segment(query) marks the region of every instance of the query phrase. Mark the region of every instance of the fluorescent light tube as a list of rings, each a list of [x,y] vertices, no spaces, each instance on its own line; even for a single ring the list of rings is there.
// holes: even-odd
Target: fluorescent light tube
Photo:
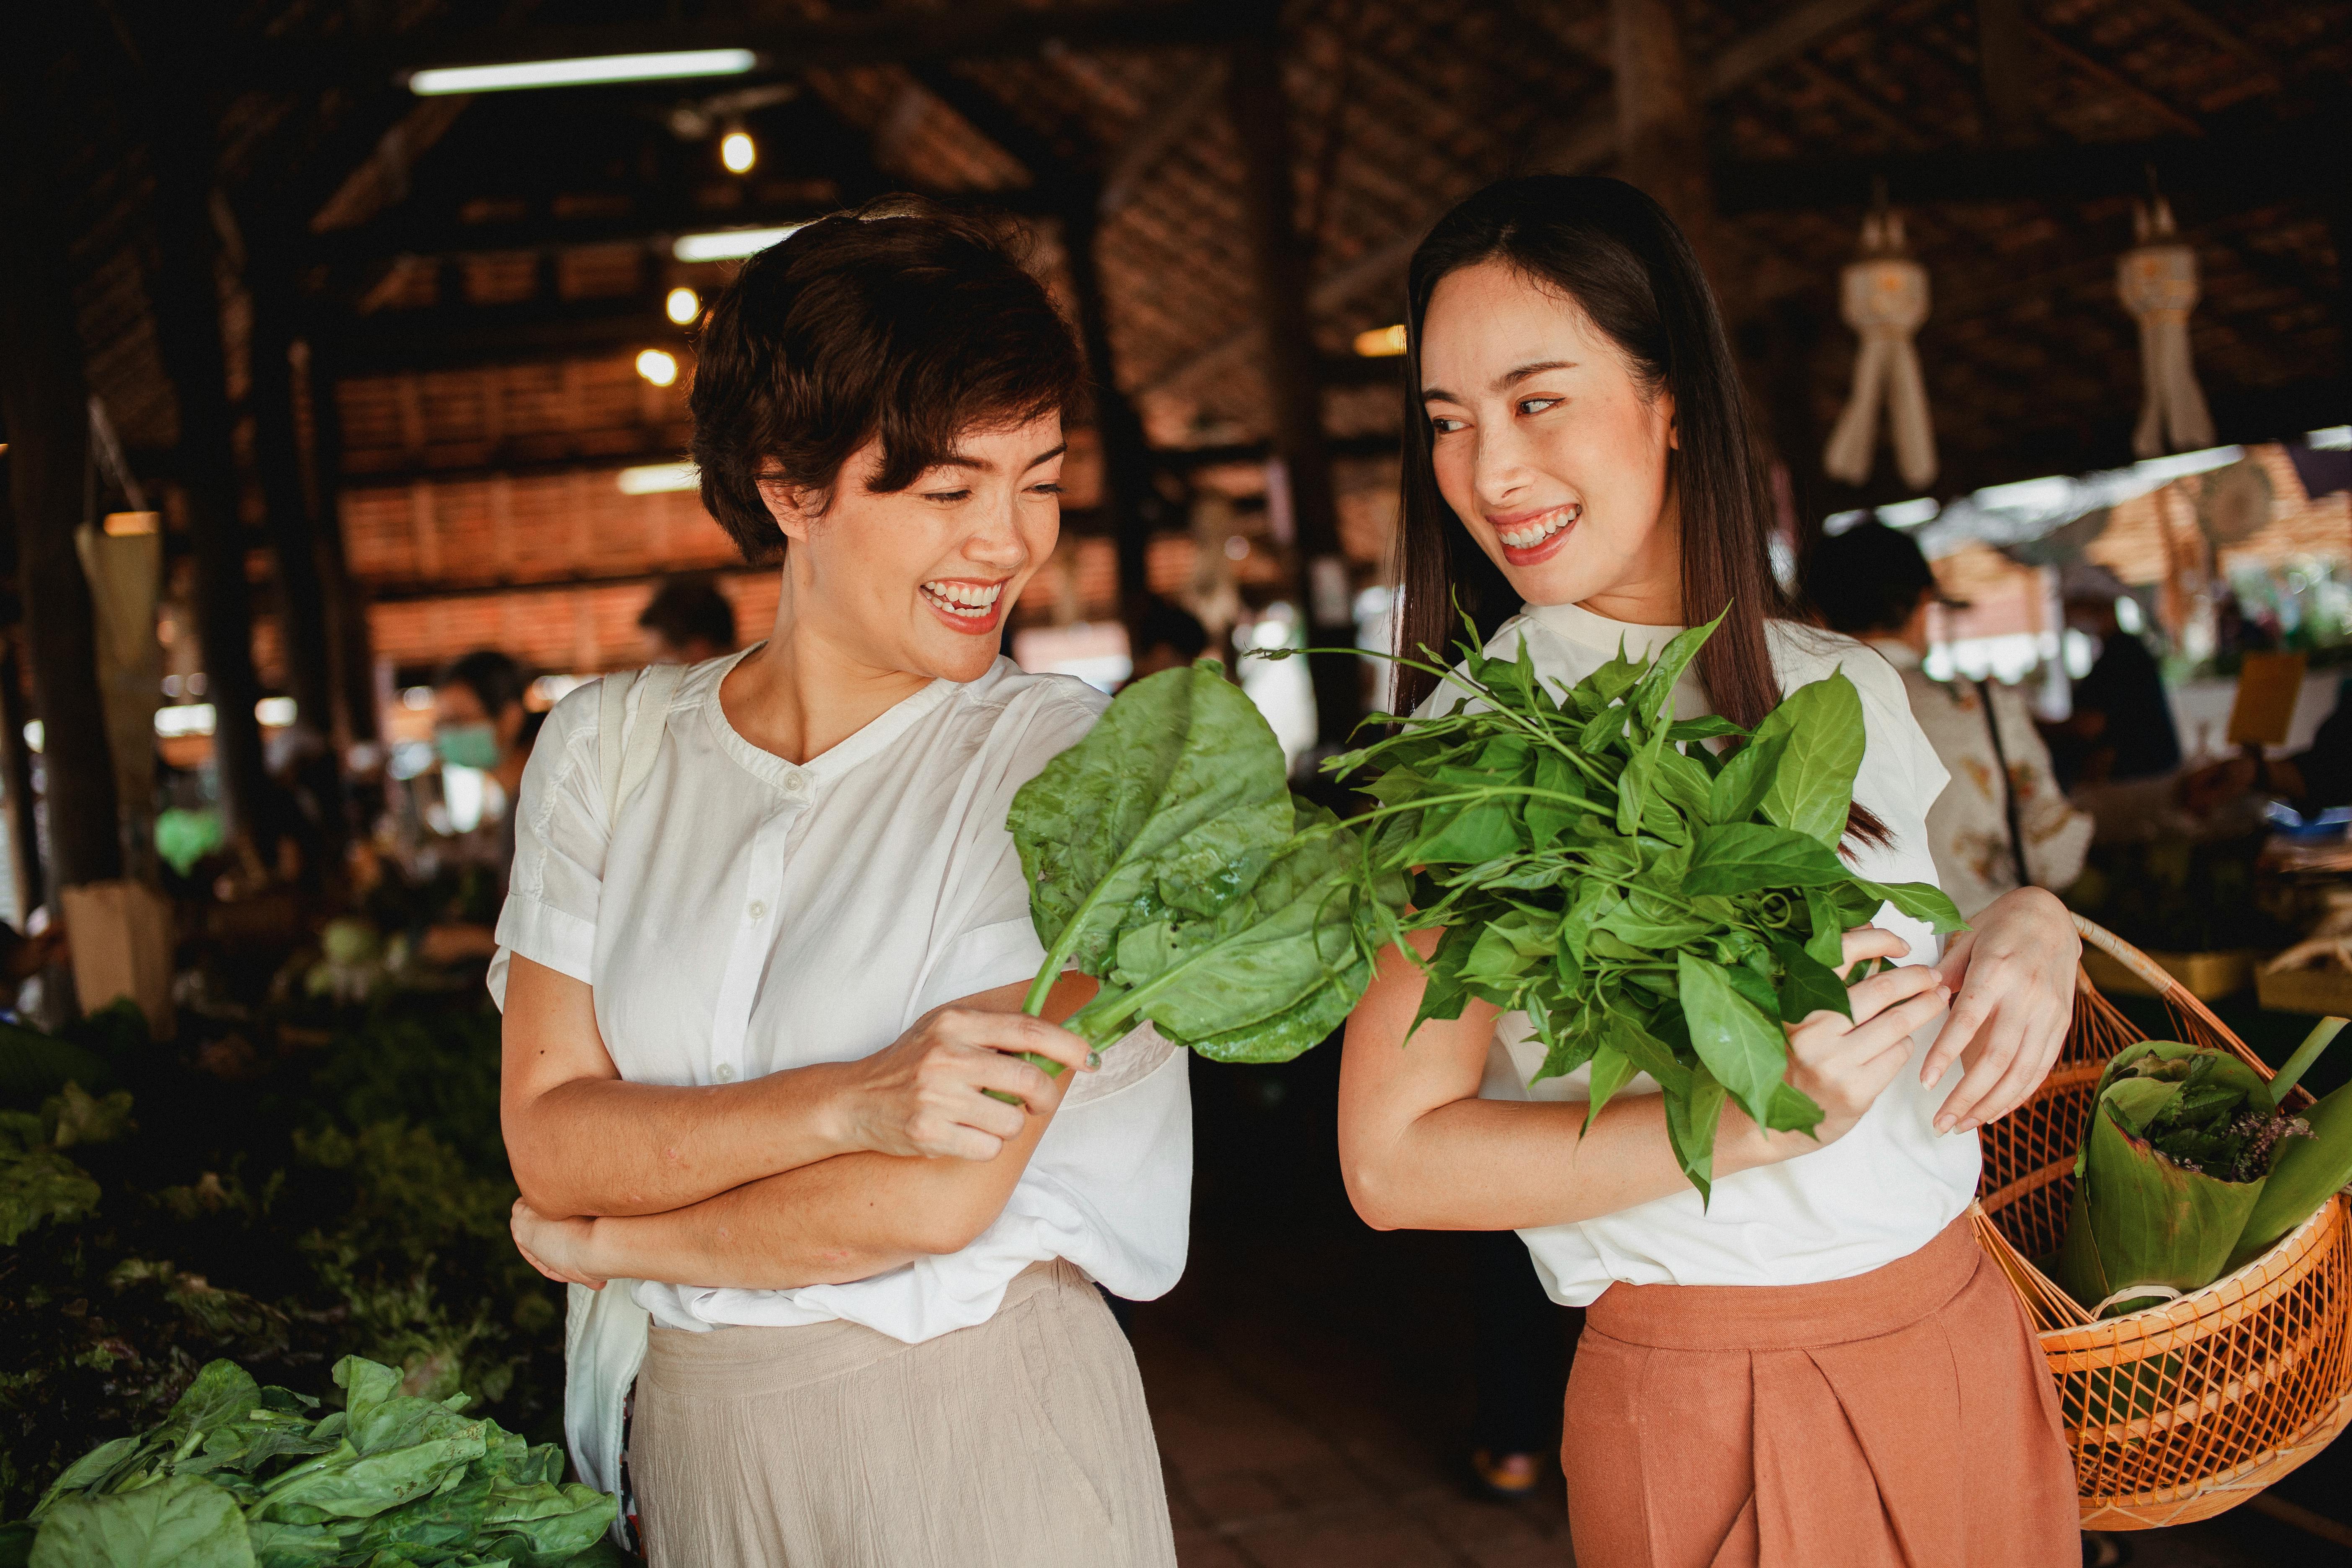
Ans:
[[[619,471],[617,481],[621,494],[642,495],[698,489],[699,483],[699,468],[689,462],[632,467]]]
[[[723,230],[679,236],[673,244],[673,257],[684,264],[744,258],[780,242],[803,226],[791,225],[775,227]]]
[[[411,92],[422,96],[548,88],[743,74],[757,67],[757,55],[746,49],[703,49],[418,69],[407,80]]]

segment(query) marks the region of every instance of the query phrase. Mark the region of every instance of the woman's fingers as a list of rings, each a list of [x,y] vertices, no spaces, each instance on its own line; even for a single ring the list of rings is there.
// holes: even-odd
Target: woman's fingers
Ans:
[[[1022,1014],[954,1009],[941,1018],[955,1041],[1012,1055],[1029,1053],[1044,1056],[1072,1070],[1088,1071],[1091,1048],[1080,1037],[1044,1020]]]
[[[981,1103],[1012,1118],[1009,1128],[998,1118],[973,1123],[1002,1137],[1014,1137],[1020,1132],[1023,1110],[1034,1114],[1049,1108],[1056,1090],[1055,1081],[1036,1067],[1015,1057],[991,1049],[972,1048],[968,1058],[973,1089],[1010,1094],[1024,1103],[1012,1107],[981,1094]]]
[[[1969,967],[1960,983],[1951,1015],[1930,1050],[1921,1071],[1921,1084],[1931,1086],[1940,1080],[1952,1063],[1964,1054],[1999,1011],[2001,990],[1993,974]],[[1948,957],[1945,973],[1949,977]]]
[[[1969,1131],[2009,1112],[2029,1097],[2044,1079],[2063,1040],[2063,1024],[2016,1003],[1999,1010],[1990,1026],[1980,1031],[1981,1040],[1960,1080],[1936,1116],[1938,1131]]]
[[[1910,1037],[1946,1011],[1949,998],[1929,971],[1929,988],[1876,1012],[1868,1021],[1860,1023],[1839,1040],[1832,1059],[1847,1065],[1872,1060],[1898,1047],[1908,1054]]]
[[[1847,994],[1853,1024],[1858,1027],[1869,1022],[1885,1010],[1937,987],[1941,981],[1936,970],[1924,965],[1906,965],[1881,972],[1850,987]]]
[[[1898,959],[1909,955],[1909,944],[1893,931],[1874,926],[1862,926],[1843,932],[1841,971],[1866,959]]]

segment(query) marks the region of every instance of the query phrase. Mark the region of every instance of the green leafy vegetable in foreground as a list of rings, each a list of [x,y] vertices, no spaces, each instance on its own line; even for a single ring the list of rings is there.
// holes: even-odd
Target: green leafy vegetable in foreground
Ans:
[[[617,1506],[613,1497],[562,1479],[562,1457],[551,1445],[535,1447],[490,1421],[462,1416],[463,1394],[440,1402],[402,1393],[399,1371],[352,1356],[333,1369],[346,1405],[320,1415],[314,1398],[260,1384],[231,1361],[211,1362],[157,1427],[103,1444],[65,1470],[33,1510],[29,1568],[379,1568],[383,1565],[561,1564],[596,1552]],[[26,1523],[0,1528],[21,1543]]]
[[[1354,823],[1373,836],[1367,876],[1412,869],[1416,927],[1443,926],[1418,1019],[1454,1019],[1473,996],[1525,1015],[1547,1053],[1538,1079],[1591,1068],[1593,1114],[1638,1071],[1658,1082],[1678,1163],[1705,1197],[1711,1190],[1713,1140],[1726,1098],[1769,1129],[1811,1131],[1821,1110],[1786,1081],[1786,1025],[1822,1009],[1851,1014],[1838,964],[1843,931],[1868,921],[1885,902],[1948,933],[1962,925],[1950,901],[1928,884],[1885,886],[1853,877],[1839,857],[1866,735],[1858,694],[1842,671],[1792,691],[1749,734],[1718,717],[1676,721],[1671,694],[1715,625],[1683,631],[1651,661],[1619,655],[1571,688],[1554,689],[1540,679],[1523,641],[1516,659],[1496,658],[1467,644],[1455,671],[1406,660],[1444,678],[1458,698],[1445,712],[1400,721],[1400,733],[1325,764],[1339,774],[1369,768],[1381,808]]]
[[[1054,760],[1016,795],[1008,821],[1030,885],[1033,921],[1047,952],[1024,1005],[1034,1016],[1067,964],[1102,980],[1101,991],[1066,1026],[1099,1047],[1148,1020],[1168,1039],[1221,1061],[1287,1061],[1341,1024],[1368,983],[1376,948],[1395,934],[1403,879],[1367,876],[1360,844],[1331,814],[1289,795],[1281,746],[1250,699],[1208,661],[1150,677],[1123,690],[1086,738]]]

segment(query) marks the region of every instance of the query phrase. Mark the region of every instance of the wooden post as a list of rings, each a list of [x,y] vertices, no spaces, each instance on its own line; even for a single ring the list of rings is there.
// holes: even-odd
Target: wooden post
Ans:
[[[1181,523],[1182,513],[1159,490],[1154,465],[1140,416],[1118,384],[1105,296],[1097,253],[1097,195],[1091,188],[1082,190],[1062,219],[1062,238],[1076,306],[1083,345],[1093,376],[1094,417],[1103,459],[1103,506],[1109,519],[1117,550],[1122,615],[1132,633],[1148,593],[1147,546],[1152,532]]]
[[[251,651],[252,623],[215,268],[219,242],[214,227],[214,137],[190,103],[176,116],[153,115],[157,132],[151,142],[156,266],[148,281],[160,357],[175,393],[179,426],[178,455],[196,561],[196,605],[206,679],[205,700],[215,710],[214,742],[225,828],[233,838],[251,831],[266,783],[260,729],[255,708],[261,693]]]
[[[2033,69],[2038,60],[2022,0],[1976,0],[1976,13],[1980,88],[1989,141],[2003,146],[2024,146],[2035,140]]]
[[[316,529],[314,538],[333,689],[339,699],[336,710],[343,727],[336,741],[343,748],[374,745],[380,733],[373,647],[364,598],[350,575],[341,511],[341,429],[333,362],[312,342],[304,359],[302,383],[311,411],[310,469],[314,479]]]
[[[327,765],[303,765],[303,782],[316,798],[321,827],[332,844],[345,837],[331,658],[313,521],[306,498],[295,412],[290,321],[293,279],[257,269],[247,273],[251,311],[248,406],[254,420],[253,450],[277,571],[279,615],[289,685],[296,702],[298,724],[319,741]]]
[[[1717,274],[1711,250],[1714,206],[1704,147],[1704,117],[1680,35],[1674,0],[1612,0],[1612,40],[1621,165],[1624,177],[1657,200],[1689,239],[1711,276]]]
[[[43,730],[52,882],[57,889],[119,877],[124,868],[115,781],[97,673],[96,631],[91,596],[74,543],[74,531],[85,519],[89,416],[82,353],[63,241],[51,216],[60,206],[47,189],[38,133],[20,113],[4,120],[15,154],[0,160],[0,410],[9,441],[7,466],[17,538],[17,589],[25,604],[25,637],[32,666],[35,704]]]
[[[31,716],[25,697],[25,670],[18,655],[19,628],[12,626],[0,633],[0,788],[5,789],[5,816],[18,924],[47,899],[31,754],[23,731]]]
[[[1312,647],[1346,649],[1355,642],[1348,569],[1339,543],[1331,464],[1322,416],[1321,377],[1309,307],[1307,247],[1297,233],[1286,98],[1275,39],[1260,37],[1232,47],[1226,76],[1226,108],[1244,153],[1246,208],[1255,265],[1257,308],[1265,341],[1267,374],[1276,416],[1275,444],[1286,477],[1300,571],[1296,588]],[[1362,661],[1351,652],[1317,654],[1310,659],[1321,742],[1334,747],[1345,744],[1363,711]]]

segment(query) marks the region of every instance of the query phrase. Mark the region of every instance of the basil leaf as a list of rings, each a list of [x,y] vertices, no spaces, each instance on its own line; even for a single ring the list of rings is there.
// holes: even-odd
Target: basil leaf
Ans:
[[[1926,883],[1881,884],[1856,878],[1853,885],[1865,894],[1894,905],[1901,914],[1928,921],[1937,935],[1947,935],[1968,928],[1953,902],[1939,889]]]
[[[1658,755],[1655,784],[1661,799],[1689,818],[1701,823],[1714,821],[1711,807],[1713,780],[1700,761],[1669,744]]]
[[[1620,834],[1631,835],[1636,831],[1665,740],[1664,731],[1661,729],[1653,733],[1634,752],[1619,780],[1616,824]]]
[[[1684,630],[1672,638],[1637,683],[1629,700],[1644,729],[1657,729],[1682,675],[1706,640],[1720,624],[1724,614],[1719,614],[1713,621]]]
[[[1767,1121],[1773,1089],[1784,1079],[1787,1066],[1786,1037],[1780,1027],[1736,990],[1727,971],[1686,951],[1677,953],[1678,993],[1694,1049],[1706,1068],[1759,1124]]]
[[[1841,669],[1790,693],[1758,727],[1758,740],[1784,734],[1789,741],[1760,807],[1769,820],[1811,836],[1833,849],[1845,834],[1854,780],[1864,754],[1866,734],[1858,692]]]
[[[1784,1081],[1776,1088],[1765,1125],[1770,1131],[1798,1131],[1811,1133],[1824,1115],[1822,1110],[1809,1096]]]
[[[1717,716],[1706,715],[1693,719],[1677,721],[1669,728],[1668,736],[1670,743],[1687,743],[1712,739],[1743,736],[1748,732],[1730,721]]]
[[[1711,1199],[1712,1151],[1726,1100],[1726,1089],[1701,1068],[1692,1069],[1690,1088],[1685,1096],[1667,1095],[1664,1105],[1669,1139],[1681,1169],[1701,1194],[1703,1208]]]
[[[1780,759],[1788,745],[1787,733],[1756,737],[1733,754],[1711,782],[1708,818],[1716,823],[1745,823],[1757,815],[1776,776]]]
[[[1603,1044],[1592,1053],[1590,1080],[1590,1095],[1585,1127],[1589,1130],[1593,1121],[1605,1107],[1612,1096],[1634,1076],[1635,1070],[1631,1058],[1614,1046]]]
[[[1816,1011],[1824,1011],[1853,1019],[1849,992],[1834,969],[1822,963],[1804,949],[1783,940],[1773,943],[1773,952],[1785,970],[1779,995],[1779,1016],[1785,1024],[1799,1024]]]
[[[1816,888],[1805,890],[1805,904],[1812,931],[1805,945],[1805,951],[1819,963],[1834,970],[1843,961],[1843,934],[1847,928],[1842,920],[1836,899],[1830,891]]]
[[[1846,879],[1847,872],[1833,852],[1816,839],[1796,830],[1755,823],[1738,823],[1700,829],[1682,886],[1687,893],[1728,895],[1768,889],[1824,886]]]

